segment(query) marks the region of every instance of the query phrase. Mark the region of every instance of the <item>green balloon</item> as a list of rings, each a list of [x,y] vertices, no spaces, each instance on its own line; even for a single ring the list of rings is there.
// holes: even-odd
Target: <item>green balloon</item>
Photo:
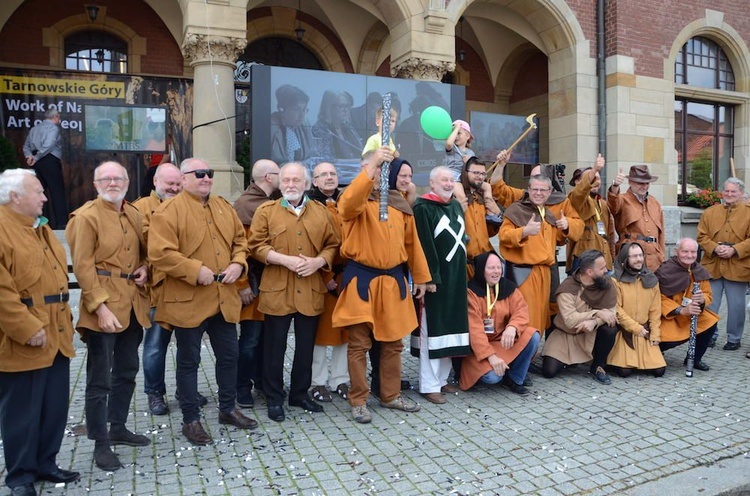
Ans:
[[[438,106],[432,106],[425,109],[422,113],[420,119],[421,126],[425,134],[436,140],[446,140],[452,131],[452,121],[448,112],[444,109]]]

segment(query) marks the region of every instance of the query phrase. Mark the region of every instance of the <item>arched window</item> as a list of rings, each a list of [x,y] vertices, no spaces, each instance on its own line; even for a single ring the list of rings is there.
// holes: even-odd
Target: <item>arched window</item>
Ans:
[[[730,160],[734,147],[734,105],[721,101],[722,93],[713,90],[735,91],[735,82],[733,70],[727,56],[718,44],[705,37],[693,37],[682,47],[675,62],[675,81],[676,85],[675,108],[675,146],[678,157],[679,201],[684,203],[690,194],[703,189],[718,189],[731,174]],[[684,96],[690,91],[681,91],[680,85],[703,88],[700,98]]]
[[[76,33],[67,37],[65,41],[66,69],[94,72],[127,73],[127,43],[120,39],[106,32],[98,30],[89,30]]]

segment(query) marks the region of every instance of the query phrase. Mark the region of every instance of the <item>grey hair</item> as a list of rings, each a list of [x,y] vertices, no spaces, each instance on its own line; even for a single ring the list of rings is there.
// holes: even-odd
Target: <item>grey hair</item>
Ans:
[[[695,239],[688,237],[684,237],[679,239],[675,246],[675,250],[682,249],[684,244],[688,242],[692,244],[697,248],[699,247],[698,243]]]
[[[25,169],[18,168],[14,169],[9,169],[0,174],[0,205],[4,205],[9,203],[11,193],[15,193],[22,196],[25,192],[24,183],[24,177],[35,177],[36,175],[34,171],[30,169]]]
[[[734,177],[730,177],[724,182],[724,186],[725,188],[727,184],[733,184],[737,186],[743,194],[745,191],[745,186],[743,181],[739,179]]]
[[[44,114],[44,118],[47,119],[51,119],[55,117],[59,117],[60,115],[58,110],[53,108],[49,108]]]
[[[538,175],[534,175],[530,176],[528,185],[531,186],[531,182],[534,181],[538,181],[545,182],[549,188],[552,188],[552,183],[551,179],[541,174],[536,174]]]
[[[431,181],[436,179],[437,176],[441,173],[442,173],[446,172],[450,174],[451,178],[453,178],[453,171],[449,168],[445,166],[437,166],[431,170],[429,178]]]
[[[154,176],[156,178],[160,178],[164,170],[165,170],[172,167],[177,168],[174,164],[167,162],[157,166]]]
[[[96,180],[98,171],[104,166],[107,165],[112,164],[116,165],[120,167],[124,175],[125,179],[129,181],[129,177],[127,169],[119,163],[114,161],[107,161],[102,163],[94,169],[94,180],[95,178]]]
[[[288,167],[298,167],[302,169],[304,174],[305,180],[305,190],[309,190],[312,185],[312,181],[311,174],[309,170],[303,163],[299,162],[286,162],[280,169],[280,180],[284,170]]]
[[[210,167],[206,161],[200,158],[196,157],[191,157],[183,160],[180,164],[179,168],[181,172],[185,172],[185,170],[191,163],[195,161],[199,161],[205,164],[206,164],[206,168],[210,168]]]

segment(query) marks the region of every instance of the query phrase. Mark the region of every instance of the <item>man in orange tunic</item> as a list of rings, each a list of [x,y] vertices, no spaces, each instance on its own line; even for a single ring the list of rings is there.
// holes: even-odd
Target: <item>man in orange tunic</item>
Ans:
[[[552,280],[552,271],[556,271],[556,245],[565,241],[565,232],[569,225],[566,217],[557,218],[545,205],[552,191],[551,180],[540,175],[530,177],[528,193],[523,199],[510,206],[505,213],[505,218],[500,230],[500,252],[509,264],[507,277],[517,284],[527,303],[530,315],[530,325],[537,329],[545,329],[549,326],[550,316],[550,307],[549,303]]]
[[[340,253],[348,260],[342,283],[342,288],[333,316],[333,326],[349,328],[348,360],[351,385],[349,400],[355,422],[369,423],[372,417],[367,409],[368,389],[366,377],[366,355],[374,339],[381,342],[380,385],[380,404],[384,407],[413,412],[420,409],[419,405],[400,394],[402,339],[417,326],[416,314],[412,300],[407,294],[408,288],[404,264],[408,264],[414,283],[414,292],[417,297],[423,297],[426,283],[432,279],[418,238],[411,208],[399,192],[390,190],[388,201],[388,220],[382,223],[379,218],[379,198],[378,189],[381,164],[394,158],[388,147],[380,147],[361,172],[339,198],[339,211],[342,221],[343,240]]]
[[[710,367],[701,360],[707,349],[711,338],[716,329],[719,316],[708,308],[713,300],[710,282],[710,273],[697,262],[698,243],[690,238],[684,238],[677,242],[675,255],[661,265],[656,272],[661,293],[662,320],[661,325],[661,339],[660,348],[664,351],[689,341],[691,316],[698,316],[694,363],[694,369],[708,371]],[[692,290],[695,282],[700,286],[697,291]]]
[[[493,249],[490,241],[499,231],[499,225],[488,223],[486,219],[487,211],[481,188],[487,176],[485,165],[475,157],[469,157],[461,175],[461,179],[467,198],[467,204],[464,211],[466,226],[466,233],[469,239],[466,244],[468,267],[468,278],[472,277],[474,273],[472,264],[475,257],[481,253],[485,253]]]
[[[662,208],[659,202],[648,194],[650,184],[659,178],[651,175],[647,165],[635,165],[630,168],[628,177],[619,171],[607,193],[607,204],[615,220],[615,228],[619,237],[616,248],[618,252],[624,242],[637,242],[642,245],[646,254],[646,264],[650,270],[656,271],[665,259],[665,253],[664,222]],[[631,186],[625,193],[619,194],[619,187],[626,178]]]

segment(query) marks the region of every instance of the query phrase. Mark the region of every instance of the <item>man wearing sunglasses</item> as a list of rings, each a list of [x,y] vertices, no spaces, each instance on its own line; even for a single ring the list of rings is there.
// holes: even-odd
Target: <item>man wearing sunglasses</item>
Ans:
[[[169,326],[174,330],[177,343],[177,365],[176,376],[183,418],[183,433],[192,444],[205,445],[213,441],[200,422],[199,399],[197,389],[197,376],[203,334],[208,333],[216,359],[216,378],[219,390],[219,423],[232,425],[242,429],[254,429],[258,422],[245,416],[236,408],[236,390],[238,347],[236,324],[240,319],[241,301],[235,281],[246,271],[247,243],[243,226],[231,205],[221,197],[211,195],[214,171],[200,158],[188,158],[181,163],[183,191],[172,199],[163,203],[153,214],[149,230],[149,261],[156,270],[164,273],[165,278],[157,303],[154,321]]]

